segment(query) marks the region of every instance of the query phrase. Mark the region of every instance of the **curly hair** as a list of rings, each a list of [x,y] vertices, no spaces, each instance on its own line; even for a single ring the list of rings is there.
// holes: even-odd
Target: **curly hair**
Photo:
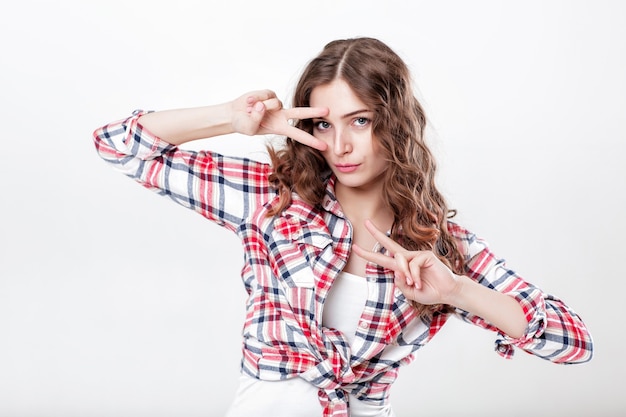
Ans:
[[[436,162],[424,139],[426,118],[422,107],[413,93],[410,72],[403,60],[385,44],[377,39],[363,37],[333,41],[327,44],[319,55],[306,66],[296,87],[293,100],[293,107],[310,106],[311,91],[336,79],[344,80],[359,98],[374,112],[372,133],[389,165],[384,174],[383,198],[395,216],[390,236],[408,250],[431,250],[456,273],[462,273],[464,266],[463,257],[447,229],[447,219],[455,214],[448,206],[435,184]],[[274,170],[269,179],[280,193],[280,203],[271,214],[280,212],[291,203],[291,193],[295,192],[314,207],[319,207],[325,194],[327,176],[320,174],[329,172],[329,167],[320,152],[287,137],[284,147],[279,150],[268,147]],[[448,307],[440,305],[426,306],[414,303],[419,315],[429,316]],[[295,125],[311,134],[313,130],[312,120],[301,120]]]

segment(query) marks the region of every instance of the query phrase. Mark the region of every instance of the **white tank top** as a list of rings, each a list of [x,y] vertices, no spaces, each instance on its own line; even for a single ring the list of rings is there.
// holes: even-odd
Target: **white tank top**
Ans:
[[[367,282],[365,278],[345,272],[341,272],[334,281],[327,297],[324,307],[322,318],[322,323],[324,327],[337,329],[345,335],[351,346],[353,345],[359,320],[365,306],[368,293]]]

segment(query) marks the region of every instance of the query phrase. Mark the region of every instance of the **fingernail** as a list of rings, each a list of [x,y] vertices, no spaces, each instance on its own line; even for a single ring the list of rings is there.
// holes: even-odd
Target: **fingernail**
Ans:
[[[254,108],[255,111],[259,112],[263,111],[264,106],[262,102],[258,101],[260,102],[255,103]]]

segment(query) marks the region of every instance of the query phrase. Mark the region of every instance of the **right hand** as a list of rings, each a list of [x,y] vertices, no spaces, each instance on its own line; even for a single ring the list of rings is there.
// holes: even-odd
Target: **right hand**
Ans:
[[[290,120],[308,119],[327,116],[329,110],[325,108],[299,107],[288,109],[284,109],[281,102],[272,90],[260,90],[245,94],[232,102],[233,117],[232,126],[236,132],[247,135],[255,135],[274,134],[286,136],[303,144],[322,151],[326,149],[326,143],[316,138],[310,134],[290,124]]]

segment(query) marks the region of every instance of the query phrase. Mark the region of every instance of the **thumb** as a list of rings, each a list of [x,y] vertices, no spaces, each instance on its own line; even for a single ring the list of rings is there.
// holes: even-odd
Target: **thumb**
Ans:
[[[258,131],[261,123],[264,117],[266,110],[264,103],[260,101],[258,101],[253,104],[247,108],[247,112],[249,116],[249,125],[252,130],[250,134],[254,135],[259,133]]]
[[[255,115],[261,118],[265,112],[265,106],[263,102],[262,101],[258,101],[252,106],[251,107],[249,113],[255,117]]]
[[[395,284],[402,293],[409,298],[410,298],[411,291],[415,289],[415,287],[411,284],[407,283],[407,279],[402,275],[404,274],[395,274],[394,278],[394,282]]]

